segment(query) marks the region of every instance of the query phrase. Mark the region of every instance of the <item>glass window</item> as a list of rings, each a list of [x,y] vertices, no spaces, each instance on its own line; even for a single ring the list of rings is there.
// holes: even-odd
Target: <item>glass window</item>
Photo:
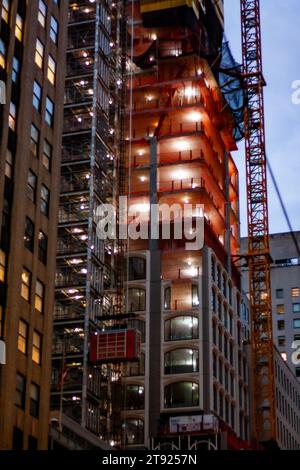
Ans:
[[[25,268],[23,268],[21,279],[21,295],[25,300],[29,302],[30,300],[31,279],[31,272]]]
[[[146,293],[144,289],[140,288],[130,288],[128,291],[128,306],[129,312],[142,311],[146,310]]]
[[[284,304],[278,304],[276,307],[276,311],[277,315],[281,315],[285,314],[285,309]]]
[[[299,297],[300,293],[299,291],[299,287],[295,287],[291,289],[291,296],[294,297]]]
[[[43,283],[41,281],[37,280],[36,282],[35,297],[35,309],[41,313],[43,313],[44,305],[44,299],[45,287]]]
[[[176,341],[185,340],[198,339],[198,318],[191,316],[179,316],[165,321],[165,341]]]
[[[169,384],[165,388],[165,396],[164,398],[165,408],[173,408],[190,407],[199,406],[199,385],[196,383],[186,381]]]
[[[31,383],[30,390],[30,415],[37,418],[39,417],[39,411],[40,391],[40,387],[34,383]]]
[[[300,303],[293,303],[292,309],[293,313],[300,313]]]
[[[12,81],[15,83],[17,83],[19,78],[20,68],[20,61],[15,57],[13,57],[12,68]]]
[[[9,0],[3,0],[2,3],[2,5],[1,16],[6,23],[10,22],[9,21],[9,15],[10,5]]]
[[[21,320],[19,321],[18,338],[18,350],[24,354],[26,355],[27,354],[28,338],[28,325],[25,321]]]
[[[140,410],[144,409],[144,387],[139,385],[132,385],[130,384],[126,386],[125,395],[125,409],[128,410]]]
[[[3,307],[0,303],[0,340],[3,336],[3,332],[4,320],[4,316]]]
[[[146,279],[146,261],[144,258],[138,257],[130,257],[129,260],[129,280],[141,280]]]
[[[24,409],[25,403],[25,397],[26,383],[26,379],[22,374],[18,373],[17,372],[16,381],[16,405],[21,408]]]
[[[280,330],[284,330],[285,328],[285,322],[284,320],[281,320],[277,321],[277,329]]]
[[[28,217],[26,217],[25,227],[24,244],[25,248],[32,252],[33,252],[34,246],[34,236],[35,228],[34,224],[30,218]]]
[[[31,149],[32,154],[36,157],[38,154],[38,148],[40,132],[34,124],[32,124],[31,127],[30,150]]]
[[[284,289],[282,288],[278,289],[276,289],[276,298],[279,299],[283,299],[284,297]]]
[[[133,328],[138,330],[141,334],[141,342],[144,343],[145,341],[146,325],[145,321],[137,319],[129,319],[127,323],[128,328]]]
[[[32,358],[33,362],[38,363],[36,364],[41,364],[41,355],[42,339],[41,335],[36,331],[34,331],[33,336],[32,354]]]
[[[0,37],[0,67],[4,69],[5,69],[6,65],[6,47],[4,42]]]
[[[44,46],[42,42],[37,38],[36,41],[35,58],[35,62],[38,66],[38,67],[42,69],[43,68],[44,50]]]
[[[57,43],[58,31],[58,23],[54,16],[51,16],[50,29],[50,37],[55,44]]]
[[[52,100],[47,96],[46,100],[45,119],[46,123],[50,126],[52,127],[53,123],[54,115],[54,104]]]
[[[8,122],[9,126],[12,131],[15,131],[16,127],[16,113],[17,115],[16,105],[12,102],[10,102],[9,111],[9,115]]]
[[[294,319],[293,322],[293,328],[296,329],[300,328],[300,319]]]
[[[39,112],[40,112],[41,108],[41,97],[42,91],[41,87],[37,81],[34,81],[33,90],[33,105],[35,109]]]
[[[286,340],[285,336],[278,336],[278,346],[282,347],[286,345]]]
[[[49,207],[50,193],[48,189],[45,185],[42,185],[41,188],[40,211],[45,215],[48,216],[49,212]]]
[[[39,231],[38,248],[38,257],[41,262],[46,265],[47,261],[47,253],[48,241],[48,237],[41,231]]]
[[[48,62],[47,75],[48,79],[53,86],[55,84],[56,72],[56,62],[52,56],[50,55],[49,54]]]
[[[40,24],[44,27],[45,27],[46,23],[47,8],[46,5],[43,0],[39,0],[39,1],[38,20]]]
[[[0,280],[1,282],[5,282],[6,270],[6,255],[4,251],[0,249]]]
[[[139,419],[133,419],[128,418],[123,424],[122,427],[124,432],[126,445],[130,445],[143,444],[144,442],[144,424],[143,420]]]
[[[36,198],[36,194],[37,178],[35,174],[29,169],[28,175],[27,188],[27,193],[28,197],[31,201],[35,203]]]
[[[23,31],[23,21],[22,17],[18,14],[16,16],[15,32],[15,36],[20,42],[22,41]]]
[[[171,287],[169,286],[164,289],[164,309],[166,310],[170,310],[171,308]]]
[[[199,372],[199,354],[198,350],[194,349],[187,348],[185,349],[178,349],[170,351],[165,354],[164,366],[165,374],[177,374]]]
[[[192,284],[192,306],[195,307],[199,306],[199,292],[198,285],[194,284]]]
[[[45,168],[49,171],[51,170],[52,152],[53,151],[52,146],[45,138],[44,143],[42,160],[42,162]]]

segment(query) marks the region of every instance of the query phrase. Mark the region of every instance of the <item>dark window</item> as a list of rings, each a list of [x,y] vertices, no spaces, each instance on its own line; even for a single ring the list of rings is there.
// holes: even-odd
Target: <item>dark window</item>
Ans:
[[[284,330],[285,328],[285,322],[284,320],[281,320],[277,321],[277,329],[280,330]]]
[[[145,332],[146,328],[145,327],[146,325],[144,321],[136,319],[132,319],[134,320],[128,320],[127,324],[128,328],[133,328],[138,330],[141,334],[141,342],[144,343],[145,341]]]
[[[16,427],[14,427],[13,432],[13,447],[12,445],[13,450],[23,450],[23,431]]]
[[[12,68],[12,81],[15,83],[17,83],[19,78],[20,68],[20,61],[15,57],[13,57]]]
[[[26,379],[22,374],[18,373],[17,372],[16,381],[16,405],[21,408],[24,409],[25,403],[25,395],[26,383]]]
[[[278,339],[278,346],[280,346],[281,347],[286,345],[286,340],[285,336],[279,336]]]
[[[31,126],[31,134],[30,145],[31,151],[34,156],[37,156],[38,154],[39,135],[40,135],[39,131],[35,125],[33,123]]]
[[[30,218],[28,217],[26,217],[25,228],[24,243],[25,249],[26,247],[29,251],[33,252],[34,246],[34,236],[35,228],[34,224]]]
[[[144,423],[141,419],[137,419],[131,418],[133,419],[128,419],[124,422],[122,427],[124,431],[125,439],[125,443],[128,445],[139,444],[143,444],[144,442]]]
[[[37,450],[38,448],[38,440],[34,437],[30,435],[28,437],[28,450]]]
[[[31,383],[30,390],[30,415],[37,418],[39,417],[39,411],[40,391],[40,387],[34,383]]]
[[[165,387],[165,399],[164,397],[165,407],[167,408],[190,407],[199,406],[199,385],[196,383],[186,381],[182,382],[178,382],[170,384]]]
[[[49,212],[49,207],[50,193],[48,188],[44,185],[42,185],[41,188],[41,192],[40,207],[41,211],[44,215],[48,216]]]
[[[178,349],[170,351],[165,354],[164,366],[165,374],[177,374],[199,372],[199,354],[198,350],[194,349],[187,348],[185,349]]]
[[[36,196],[37,176],[29,169],[28,175],[27,188],[27,194],[30,200],[35,203],[36,197]]]
[[[296,377],[300,377],[300,367],[298,367],[295,369],[296,373]]]
[[[126,386],[125,395],[125,409],[128,410],[140,410],[144,409],[144,387],[139,385],[130,385],[130,384]]]
[[[293,328],[295,329],[299,329],[300,327],[300,319],[296,319],[294,320],[293,321]]]
[[[146,261],[144,258],[138,257],[130,257],[129,260],[129,280],[142,280],[146,278]]]
[[[48,237],[41,231],[39,232],[38,249],[38,257],[41,262],[46,265],[47,261],[47,255]]]
[[[284,289],[280,288],[281,289],[276,289],[276,298],[279,299],[283,299],[284,297]]]
[[[300,303],[293,303],[292,309],[293,313],[300,313]]]

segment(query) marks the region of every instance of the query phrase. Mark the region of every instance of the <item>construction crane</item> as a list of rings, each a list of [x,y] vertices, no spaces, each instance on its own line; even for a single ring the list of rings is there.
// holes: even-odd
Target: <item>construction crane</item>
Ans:
[[[272,323],[272,313],[270,267],[271,261],[269,243],[268,205],[267,188],[267,173],[265,141],[264,102],[263,88],[265,84],[262,69],[262,57],[260,15],[260,0],[240,0],[241,12],[243,71],[243,78],[247,101],[244,123],[245,127],[245,142],[247,193],[248,227],[248,252],[246,256],[248,260],[250,305],[252,320],[253,399],[253,409],[254,439],[262,445],[269,445],[276,442],[275,392]]]

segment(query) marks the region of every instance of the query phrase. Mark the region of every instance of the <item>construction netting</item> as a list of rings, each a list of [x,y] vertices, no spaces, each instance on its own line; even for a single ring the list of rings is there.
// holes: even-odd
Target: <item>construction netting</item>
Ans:
[[[244,137],[244,110],[246,103],[246,95],[243,87],[241,71],[242,71],[242,66],[235,61],[231,52],[228,41],[224,39],[222,46],[222,52],[221,61],[219,69],[219,83],[223,94],[234,116],[236,125],[234,131],[234,137],[237,142]]]

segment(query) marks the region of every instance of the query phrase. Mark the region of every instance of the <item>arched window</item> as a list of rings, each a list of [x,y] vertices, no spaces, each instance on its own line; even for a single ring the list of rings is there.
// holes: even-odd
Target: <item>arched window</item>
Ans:
[[[199,351],[195,349],[185,348],[170,351],[165,354],[164,365],[165,374],[172,374],[191,373],[199,371]]]
[[[138,330],[141,334],[141,342],[144,343],[145,341],[145,334],[146,326],[145,321],[137,319],[129,319],[127,323],[128,328],[133,328]]]
[[[146,279],[146,261],[144,258],[138,257],[130,257],[128,261],[129,266],[129,270],[128,277],[130,281],[133,280],[142,280]]]
[[[196,383],[188,381],[184,381],[180,382],[176,382],[168,385],[165,388],[164,398],[165,408],[169,408],[192,407],[199,406],[199,385]]]
[[[198,285],[196,284],[192,284],[192,306],[195,307],[199,306],[199,292]]]
[[[169,286],[164,289],[164,309],[167,310],[171,309],[171,287]]]
[[[146,308],[146,293],[144,289],[140,288],[130,288],[128,291],[128,311],[131,312],[144,311]]]
[[[140,410],[144,409],[144,387],[139,385],[128,384],[125,389],[125,409],[128,410]]]
[[[144,442],[144,424],[143,420],[139,419],[128,418],[122,425],[125,436],[125,445],[143,444]]]
[[[176,341],[183,340],[198,339],[199,336],[198,331],[198,318],[191,316],[179,316],[165,321],[165,341]]]

